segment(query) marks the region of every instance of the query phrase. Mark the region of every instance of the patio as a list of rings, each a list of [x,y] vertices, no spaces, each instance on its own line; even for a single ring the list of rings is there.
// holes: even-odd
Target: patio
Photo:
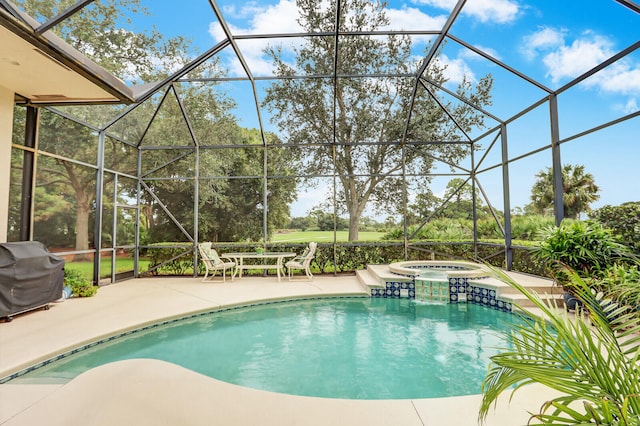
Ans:
[[[120,362],[93,369],[64,385],[56,384],[30,385],[8,383],[0,386],[0,425],[27,425],[45,423],[50,425],[189,424],[247,425],[251,424],[274,425],[356,424],[379,425],[476,425],[481,395],[439,399],[365,401],[302,397],[272,393],[224,383],[165,362],[144,359]],[[276,277],[260,278],[252,277],[225,283],[203,284],[199,278],[150,278],[131,280],[103,287],[95,298],[71,299],[52,305],[50,310],[28,313],[0,326],[0,376],[4,376],[52,355],[100,338],[162,320],[226,306],[274,299],[304,297],[324,297],[338,295],[367,295],[355,276],[328,277],[320,276],[309,282],[277,282]],[[537,409],[549,394],[544,388],[531,387],[518,393],[510,405],[504,398],[486,424],[493,426],[525,424],[528,410]]]

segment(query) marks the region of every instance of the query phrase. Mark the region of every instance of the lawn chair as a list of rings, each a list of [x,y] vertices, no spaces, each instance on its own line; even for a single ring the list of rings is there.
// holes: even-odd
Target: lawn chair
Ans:
[[[293,280],[292,273],[292,269],[299,269],[304,270],[307,280],[310,281],[314,278],[310,270],[310,264],[315,255],[315,252],[318,244],[314,242],[310,242],[307,248],[306,247],[302,254],[285,263],[285,265],[288,271],[289,279],[291,282]]]
[[[211,247],[213,243],[209,242],[201,243],[198,246],[201,257],[206,269],[205,275],[202,281],[205,282],[210,272],[213,274],[209,277],[209,281],[213,281],[213,277],[215,276],[216,272],[221,270],[223,279],[222,282],[226,282],[226,270],[231,268],[232,272],[236,263],[229,258],[225,257],[221,259],[216,250]],[[232,281],[235,275],[235,273],[232,273]]]

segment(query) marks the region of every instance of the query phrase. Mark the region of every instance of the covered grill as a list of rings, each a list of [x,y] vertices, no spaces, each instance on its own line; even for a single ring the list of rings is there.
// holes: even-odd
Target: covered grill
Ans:
[[[0,318],[11,320],[13,315],[42,307],[48,307],[48,303],[60,299],[62,295],[64,276],[64,260],[50,253],[42,243],[34,241],[23,242],[0,243]]]

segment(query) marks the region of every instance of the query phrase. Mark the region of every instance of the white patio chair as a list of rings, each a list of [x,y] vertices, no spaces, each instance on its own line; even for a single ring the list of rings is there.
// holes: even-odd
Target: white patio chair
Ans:
[[[315,255],[317,243],[311,241],[308,246],[301,255],[297,256],[291,260],[286,262],[285,265],[288,271],[289,281],[293,280],[292,271],[294,269],[299,269],[304,270],[307,280],[310,281],[314,278],[310,270],[310,264]]]
[[[218,255],[217,251],[211,247],[213,243],[209,242],[205,243],[200,243],[198,246],[201,257],[206,269],[205,275],[202,281],[205,282],[210,272],[213,274],[209,278],[209,281],[212,281],[217,271],[222,271],[222,282],[226,282],[226,270],[230,268],[233,273],[233,269],[237,263],[226,257],[222,258]],[[232,273],[232,280],[233,280],[235,274]]]

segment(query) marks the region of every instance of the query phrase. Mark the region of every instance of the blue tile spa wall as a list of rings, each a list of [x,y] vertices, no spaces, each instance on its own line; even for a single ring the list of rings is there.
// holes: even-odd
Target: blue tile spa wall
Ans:
[[[490,308],[508,312],[512,312],[512,303],[499,299],[495,289],[482,287],[468,282],[468,278],[449,278],[450,303],[471,303],[486,306]]]
[[[470,283],[468,278],[464,277],[462,278],[449,278],[449,303],[472,303],[503,311],[512,312],[512,304],[497,297],[496,289],[491,288],[487,288]],[[391,298],[416,299],[416,283],[405,281],[387,281],[384,288],[375,288],[371,289],[371,297],[378,298]]]
[[[404,281],[400,282],[396,281],[386,281],[385,284],[385,288],[375,288],[371,289],[371,297],[378,298],[402,298],[415,299],[415,282],[408,282]]]

